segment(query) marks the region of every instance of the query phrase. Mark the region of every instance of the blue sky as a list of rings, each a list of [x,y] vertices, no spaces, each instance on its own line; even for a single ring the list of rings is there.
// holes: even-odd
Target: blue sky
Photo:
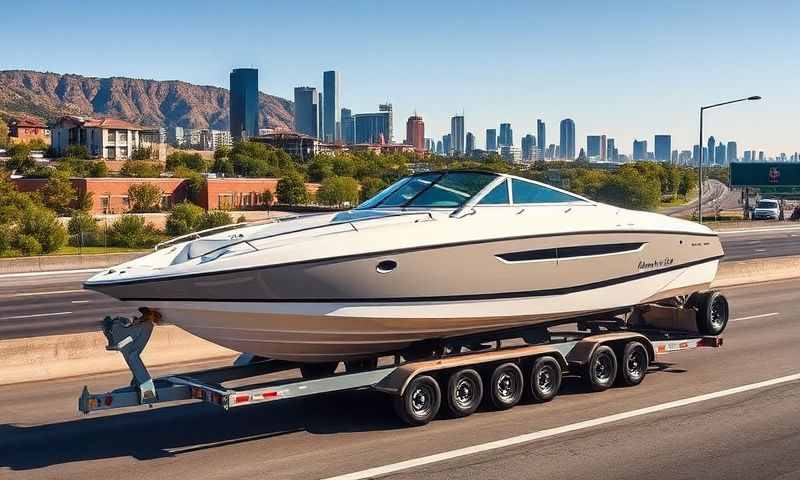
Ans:
[[[0,69],[20,68],[89,75],[173,79],[227,87],[229,70],[241,65],[259,67],[261,91],[292,99],[293,86],[322,86],[322,70],[337,69],[342,75],[341,103],[357,112],[372,111],[387,98],[395,105],[395,139],[404,137],[405,118],[416,110],[425,118],[426,136],[439,137],[449,130],[449,116],[464,111],[467,131],[473,131],[482,147],[485,130],[507,120],[513,124],[516,145],[524,133],[535,133],[537,117],[546,120],[549,144],[558,142],[558,122],[567,116],[575,119],[579,149],[588,134],[608,134],[628,154],[634,138],[647,139],[651,150],[654,133],[672,133],[674,148],[687,149],[697,142],[698,106],[755,94],[765,97],[762,102],[747,102],[707,113],[706,132],[724,140],[738,140],[739,147],[776,153],[800,151],[800,36],[800,3],[788,1],[620,1],[616,2],[470,1],[313,1],[295,2],[139,0],[133,3],[82,1],[80,5],[56,1],[30,0],[5,6],[0,38],[5,47],[0,58]]]

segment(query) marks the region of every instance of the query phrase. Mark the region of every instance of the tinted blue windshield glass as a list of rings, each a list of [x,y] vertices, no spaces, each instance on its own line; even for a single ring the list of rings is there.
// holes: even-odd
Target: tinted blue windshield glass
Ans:
[[[580,202],[582,200],[578,198],[541,185],[531,183],[516,179],[512,180],[512,187],[513,201],[515,204],[544,203]]]
[[[374,197],[359,205],[358,209],[382,208],[387,207],[409,207],[456,208],[463,205],[495,179],[498,175],[487,172],[457,172],[429,173],[405,178],[400,180],[378,194]]]

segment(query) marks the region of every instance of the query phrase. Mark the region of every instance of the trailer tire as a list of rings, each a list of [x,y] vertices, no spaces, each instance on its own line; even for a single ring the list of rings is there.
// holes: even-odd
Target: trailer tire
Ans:
[[[612,348],[606,345],[601,345],[596,347],[589,360],[585,368],[584,377],[589,387],[594,391],[603,391],[611,387],[615,380],[617,373],[618,365],[616,356]]]
[[[405,423],[411,426],[420,426],[428,423],[436,417],[441,405],[441,390],[434,377],[424,375],[413,378],[401,396],[394,398],[393,405],[396,413]]]
[[[617,379],[618,384],[625,386],[635,386],[641,383],[646,375],[649,364],[649,356],[646,348],[640,341],[630,341],[625,346],[621,356]]]
[[[454,372],[450,375],[447,384],[447,403],[448,409],[453,417],[464,417],[470,415],[476,411],[482,401],[483,395],[483,382],[478,372],[470,368],[465,368]]]
[[[530,370],[529,383],[527,391],[530,399],[537,403],[543,403],[552,400],[557,394],[559,390],[562,378],[562,370],[561,366],[557,360],[550,356],[543,356],[536,359],[533,363]]]
[[[729,314],[730,310],[728,301],[724,295],[718,291],[712,291],[700,294],[696,304],[697,312],[697,327],[700,333],[707,335],[718,335],[722,333],[726,327],[729,319]]]
[[[524,378],[521,369],[514,363],[509,362],[497,366],[493,371],[488,385],[489,393],[488,398],[495,409],[500,410],[510,409],[520,401],[524,392]]]
[[[300,365],[301,376],[305,379],[316,379],[332,375],[338,367],[338,362],[325,362],[323,363],[305,363]]]

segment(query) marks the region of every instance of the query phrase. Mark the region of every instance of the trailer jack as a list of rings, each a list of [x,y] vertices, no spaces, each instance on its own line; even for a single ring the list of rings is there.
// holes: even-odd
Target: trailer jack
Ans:
[[[106,317],[103,321],[103,332],[108,340],[107,351],[119,351],[123,356],[133,376],[131,386],[138,390],[140,404],[154,403],[158,400],[154,383],[141,358],[141,354],[150,338],[154,325],[154,312],[146,309],[141,317]]]

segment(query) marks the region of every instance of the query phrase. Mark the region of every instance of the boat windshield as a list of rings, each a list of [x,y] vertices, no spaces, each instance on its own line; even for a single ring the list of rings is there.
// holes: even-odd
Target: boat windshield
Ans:
[[[496,178],[496,174],[488,172],[473,172],[456,171],[452,172],[433,172],[403,178],[394,183],[357,207],[357,209],[364,209],[398,207],[457,208],[463,205]]]

